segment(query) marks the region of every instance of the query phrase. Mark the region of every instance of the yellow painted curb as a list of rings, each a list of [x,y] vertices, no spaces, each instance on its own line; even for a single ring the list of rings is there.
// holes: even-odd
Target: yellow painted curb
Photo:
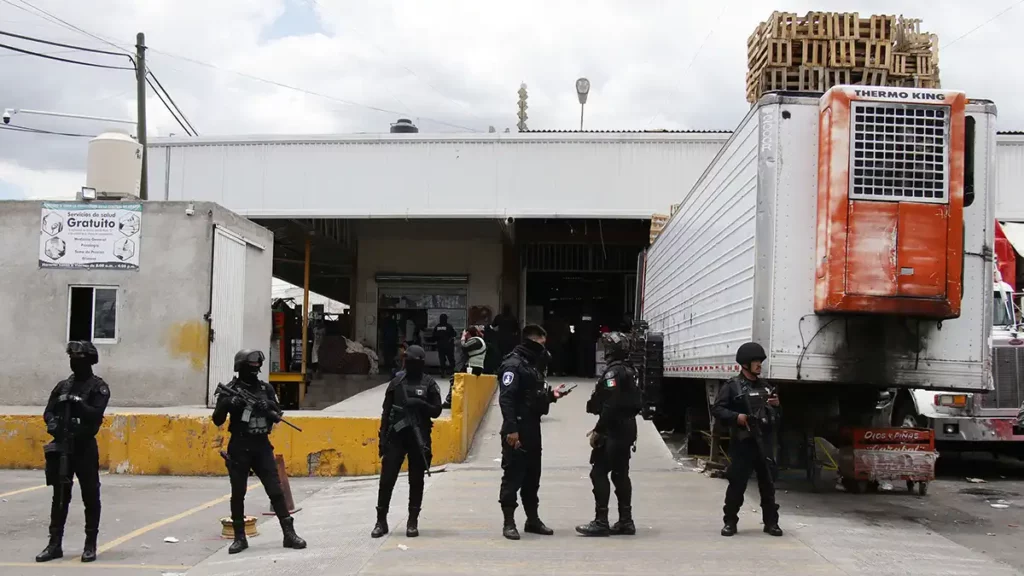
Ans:
[[[97,438],[101,465],[113,473],[152,475],[226,475],[225,463],[217,452],[225,447],[228,436],[225,428],[216,427],[209,416],[116,413],[108,416]],[[271,438],[276,453],[283,455],[289,476],[353,476],[378,474],[380,470],[377,435],[380,421],[376,418],[331,417],[312,412],[293,412],[288,419],[304,430],[300,432],[284,426],[276,426]],[[434,465],[463,461],[468,453],[475,433],[488,408],[496,388],[496,377],[487,375],[456,374],[451,412],[434,421],[432,436]],[[51,440],[41,416],[17,415],[0,415],[0,469],[38,469],[44,467],[43,446]]]

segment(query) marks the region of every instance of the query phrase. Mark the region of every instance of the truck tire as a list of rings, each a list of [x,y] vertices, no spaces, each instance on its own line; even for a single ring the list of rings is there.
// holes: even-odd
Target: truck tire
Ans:
[[[892,425],[896,427],[911,428],[927,428],[927,419],[917,414],[916,410],[911,400],[905,398],[898,403],[897,409],[893,411]]]

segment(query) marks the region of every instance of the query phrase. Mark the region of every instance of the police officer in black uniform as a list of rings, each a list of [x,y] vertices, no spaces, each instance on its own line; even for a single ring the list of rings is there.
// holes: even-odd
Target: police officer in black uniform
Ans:
[[[593,430],[588,434],[592,450],[590,461],[592,467],[590,475],[596,507],[595,519],[587,524],[576,527],[576,531],[585,536],[634,535],[636,531],[632,516],[631,502],[632,488],[629,476],[629,460],[637,439],[636,417],[642,408],[642,400],[637,371],[628,361],[630,346],[629,338],[618,332],[610,332],[602,335],[606,368],[587,404],[588,413],[598,415],[599,419]],[[609,473],[614,484],[620,518],[613,526],[609,526],[608,513],[610,494]]]
[[[497,370],[499,390],[499,404],[503,420],[500,433],[502,444],[502,476],[499,498],[504,517],[503,534],[506,539],[520,540],[514,517],[517,506],[517,493],[521,495],[527,518],[523,528],[525,532],[542,535],[553,535],[553,531],[542,522],[538,515],[539,500],[538,495],[542,464],[541,454],[542,448],[540,417],[548,413],[551,402],[556,402],[563,393],[562,387],[553,390],[546,386],[544,376],[540,368],[546,361],[545,350],[546,333],[542,327],[535,325],[526,325],[522,332],[523,339],[503,361]]]
[[[74,475],[78,477],[85,510],[85,530],[86,538],[81,559],[82,563],[95,561],[101,507],[98,446],[95,437],[100,428],[110,395],[109,386],[93,372],[93,366],[98,363],[98,353],[94,345],[87,341],[73,341],[67,344],[66,352],[69,356],[72,375],[57,384],[51,393],[43,415],[47,431],[55,439],[44,447],[46,466],[46,484],[53,486],[48,546],[35,558],[38,563],[63,557],[62,540],[72,492]],[[67,461],[65,475],[61,476],[61,458],[65,450]]]
[[[377,520],[370,537],[378,538],[388,533],[387,515],[394,487],[404,460],[408,455],[409,503],[409,513],[406,532],[407,537],[418,537],[418,519],[422,502],[424,486],[424,475],[430,464],[432,419],[439,417],[442,411],[441,390],[435,381],[424,373],[426,354],[423,348],[417,345],[411,345],[406,353],[404,368],[389,384],[385,393],[379,436],[379,453],[383,461],[378,493]]]
[[[229,385],[244,390],[259,398],[251,410],[242,398],[225,394],[219,395],[212,418],[215,425],[221,426],[230,414],[229,437],[226,461],[231,487],[230,507],[234,539],[228,550],[229,554],[236,554],[248,548],[245,530],[244,502],[250,470],[260,479],[281,525],[284,548],[303,549],[307,543],[295,533],[293,518],[288,510],[282,489],[269,436],[275,423],[280,420],[281,412],[273,387],[257,378],[265,358],[260,350],[243,349],[235,354],[234,369],[238,374]]]
[[[731,428],[729,482],[725,498],[723,536],[733,536],[737,533],[738,513],[744,501],[744,495],[752,469],[756,473],[760,495],[764,532],[773,536],[782,536],[783,532],[779,526],[778,506],[775,500],[773,461],[771,442],[775,408],[779,405],[778,399],[759,377],[762,363],[766,358],[765,352],[759,344],[748,341],[737,350],[736,361],[741,367],[741,373],[731,379],[720,389],[712,410],[712,417]],[[752,406],[764,406],[764,418],[756,418],[750,414]],[[760,443],[755,433],[759,433],[764,440]]]

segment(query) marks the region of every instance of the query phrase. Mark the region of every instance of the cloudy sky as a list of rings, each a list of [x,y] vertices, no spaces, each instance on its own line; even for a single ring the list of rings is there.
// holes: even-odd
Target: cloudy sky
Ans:
[[[1001,129],[1024,129],[1024,75],[1019,68],[1024,0],[838,1],[764,3],[747,0],[711,2],[643,0],[520,0],[515,3],[439,0],[0,0],[0,31],[114,51],[110,43],[132,51],[136,32],[146,32],[150,67],[201,134],[383,132],[399,115],[413,118],[424,132],[515,130],[517,91],[521,81],[529,87],[529,128],[570,129],[577,127],[579,110],[574,89],[575,78],[586,75],[593,83],[587,109],[588,129],[732,129],[748,109],[744,92],[747,35],[774,9],[803,13],[810,10],[900,14],[924,19],[923,28],[939,35],[943,85],[998,102]],[[0,50],[0,108],[20,108],[135,119],[134,75],[129,71],[89,68]],[[0,198],[72,195],[83,183],[87,139],[0,130]],[[17,115],[11,125],[94,135],[118,125]],[[79,52],[2,37],[0,43],[54,55],[112,65],[128,64],[127,59]],[[184,133],[151,92],[148,102],[151,136]]]

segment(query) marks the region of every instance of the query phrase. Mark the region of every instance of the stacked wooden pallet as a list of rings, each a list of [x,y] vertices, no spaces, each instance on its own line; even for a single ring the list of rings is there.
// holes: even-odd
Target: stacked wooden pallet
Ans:
[[[835,85],[852,84],[891,86],[938,87],[937,36],[920,31],[920,20],[886,15],[877,15],[861,19],[858,13],[810,12],[802,17],[792,13],[774,12],[768,20],[760,24],[748,40],[747,100],[753,104],[767,91],[807,91],[822,92]]]

